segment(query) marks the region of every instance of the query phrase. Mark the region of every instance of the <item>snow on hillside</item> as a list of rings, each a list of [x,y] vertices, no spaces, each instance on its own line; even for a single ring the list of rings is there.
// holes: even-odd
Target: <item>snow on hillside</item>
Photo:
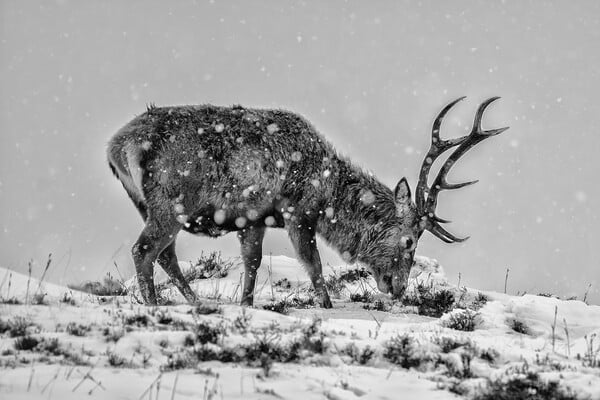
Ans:
[[[242,267],[233,262],[224,278],[198,279],[191,286],[203,299],[204,308],[185,304],[179,293],[163,283],[161,297],[169,306],[146,307],[136,302],[135,280],[128,281],[129,296],[101,297],[42,282],[0,267],[0,399],[60,398],[65,400],[85,397],[101,399],[396,399],[402,396],[413,399],[494,398],[493,391],[525,386],[522,398],[541,399],[553,392],[565,397],[556,398],[600,399],[600,306],[533,295],[514,296],[451,286],[437,262],[420,256],[412,272],[408,297],[413,301],[393,302],[385,295],[377,293],[371,277],[347,278],[358,271],[353,267],[325,267],[325,275],[339,284],[333,310],[310,307],[311,293],[306,275],[293,258],[265,256],[258,276],[255,308],[238,307]],[[449,296],[454,309],[443,310],[441,317],[428,316],[439,311],[437,303],[425,305],[427,293],[441,294],[434,299],[440,304]],[[289,304],[287,315],[264,310],[262,305]],[[23,304],[41,291],[45,304]],[[365,293],[365,303],[349,300]],[[181,263],[183,270],[194,267],[188,263]],[[165,280],[157,273],[156,282]]]

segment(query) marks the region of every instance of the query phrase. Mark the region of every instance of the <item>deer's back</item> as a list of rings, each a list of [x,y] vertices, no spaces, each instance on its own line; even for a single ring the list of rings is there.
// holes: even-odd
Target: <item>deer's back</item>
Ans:
[[[322,197],[320,180],[335,156],[334,150],[303,117],[287,111],[251,109],[202,105],[203,106],[152,107],[145,113],[137,117],[119,131],[109,145],[109,152],[136,152],[143,175],[144,197],[151,207],[153,202],[164,208],[169,205],[190,215],[212,214],[217,209],[228,209],[233,217],[255,211],[261,216],[271,213],[278,200],[316,202]]]

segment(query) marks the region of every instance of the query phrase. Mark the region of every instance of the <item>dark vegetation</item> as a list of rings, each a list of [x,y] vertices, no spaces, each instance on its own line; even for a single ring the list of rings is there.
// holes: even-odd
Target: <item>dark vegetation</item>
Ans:
[[[342,272],[340,274],[334,273],[325,278],[325,286],[328,291],[332,296],[336,297],[340,297],[341,293],[346,287],[347,284],[350,284],[370,277],[370,272],[363,268],[356,268],[352,269],[349,269]]]
[[[508,378],[489,381],[488,386],[483,393],[474,396],[474,400],[572,400],[576,400],[577,396],[569,391],[560,387],[557,381],[544,381],[537,372],[528,371],[525,367],[523,373],[516,374]]]
[[[367,290],[365,288],[362,292],[352,293],[350,296],[350,301],[355,302],[369,303],[373,302],[373,294]]]
[[[75,322],[71,322],[67,324],[66,329],[65,329],[67,333],[74,336],[78,336],[82,337],[87,335],[91,330],[92,329],[90,325],[79,324]]]
[[[512,319],[508,321],[508,323],[509,327],[514,331],[518,333],[524,334],[528,334],[531,332],[530,331],[526,324],[522,321],[518,319]]]
[[[310,324],[296,329],[294,338],[290,340],[283,340],[282,335],[283,331],[276,325],[252,332],[253,339],[246,343],[233,345],[223,345],[224,339],[228,334],[228,330],[221,324],[214,326],[202,322],[191,328],[194,334],[186,337],[184,350],[170,355],[167,362],[163,367],[163,370],[170,370],[195,367],[199,362],[216,360],[227,363],[233,362],[261,368],[265,376],[268,376],[274,362],[296,362],[314,355],[324,354],[329,347],[325,340],[325,335],[320,329],[321,320],[315,320]],[[238,328],[247,329],[244,322],[238,322]],[[239,321],[246,321],[243,316]]]
[[[477,312],[467,309],[451,313],[443,323],[445,327],[461,331],[474,331],[476,326],[476,320],[478,316]]]
[[[89,281],[82,284],[71,284],[67,286],[71,289],[99,296],[123,296],[127,294],[127,291],[122,282],[113,277],[109,272],[102,281]]]
[[[266,304],[261,307],[266,310],[275,312],[286,315],[288,314],[291,308],[303,309],[315,307],[314,297],[303,297],[296,296],[289,298],[285,298],[279,301]]]
[[[405,296],[404,301],[403,299],[404,304],[417,307],[418,314],[428,316],[439,318],[448,311],[452,310],[455,304],[455,297],[452,291],[446,289],[436,290],[431,282],[429,285],[422,282],[416,286],[415,290],[412,294]]]
[[[223,259],[220,251],[215,251],[205,254],[203,251],[195,263],[193,263],[189,269],[183,271],[184,280],[189,283],[201,279],[216,279],[226,277],[233,266],[233,261]],[[159,292],[174,284],[169,281],[156,285],[157,292]]]

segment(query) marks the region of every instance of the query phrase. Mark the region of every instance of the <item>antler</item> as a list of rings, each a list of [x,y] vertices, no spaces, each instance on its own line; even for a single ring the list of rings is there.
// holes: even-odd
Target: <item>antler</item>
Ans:
[[[448,104],[440,111],[433,124],[430,148],[422,164],[419,176],[419,180],[416,191],[416,202],[417,210],[421,219],[421,226],[423,230],[427,230],[446,243],[463,242],[469,238],[458,238],[444,229],[440,224],[451,222],[434,215],[437,204],[437,197],[442,190],[449,190],[458,189],[478,182],[477,180],[455,184],[449,183],[446,179],[448,173],[456,162],[470,149],[483,140],[501,133],[508,129],[508,127],[484,131],[481,127],[482,116],[486,108],[500,97],[493,97],[483,102],[477,110],[471,132],[467,135],[459,138],[444,140],[440,139],[440,128],[444,117],[453,106],[466,97],[461,97]],[[428,175],[433,164],[438,157],[455,146],[459,146],[450,155],[440,169],[430,188],[428,185]]]

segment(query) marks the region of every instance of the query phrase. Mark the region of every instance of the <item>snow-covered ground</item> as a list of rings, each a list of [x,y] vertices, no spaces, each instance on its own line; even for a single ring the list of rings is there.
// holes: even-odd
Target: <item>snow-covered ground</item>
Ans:
[[[309,299],[307,276],[293,258],[265,256],[257,281],[255,307],[246,309],[238,306],[242,268],[235,264],[224,278],[197,280],[191,287],[217,312],[207,313],[183,302],[177,290],[166,288],[161,295],[175,305],[148,308],[135,302],[135,282],[126,282],[133,296],[103,298],[47,283],[0,268],[0,343],[0,399],[80,399],[84,397],[104,399],[444,399],[480,396],[492,382],[499,382],[534,374],[543,382],[558,382],[558,389],[581,399],[600,399],[600,306],[533,295],[514,296],[451,286],[446,280],[442,269],[435,261],[420,256],[411,275],[411,291],[419,282],[453,292],[459,306],[473,308],[474,331],[465,331],[448,328],[464,311],[458,308],[438,318],[418,314],[416,307],[394,304],[384,295],[375,293],[370,278],[347,284],[330,310],[311,307],[300,309],[291,308],[288,316],[261,309],[264,304],[296,297]],[[365,309],[364,303],[350,302],[349,295],[365,291],[374,292],[374,300],[381,300],[385,310]],[[43,305],[23,304],[39,291],[46,293]],[[350,267],[326,268],[325,275],[339,275]],[[22,304],[8,304],[7,299],[18,299]],[[22,337],[35,339],[29,347]]]

